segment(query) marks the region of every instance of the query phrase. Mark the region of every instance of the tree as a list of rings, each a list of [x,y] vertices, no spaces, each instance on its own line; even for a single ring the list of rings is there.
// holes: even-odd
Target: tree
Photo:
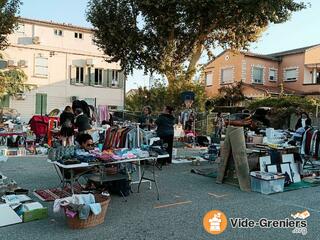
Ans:
[[[2,50],[8,46],[7,37],[7,35],[11,34],[13,32],[15,25],[17,21],[17,17],[16,14],[18,13],[21,2],[20,0],[0,0],[0,50]]]
[[[30,86],[26,85],[25,83],[27,79],[27,75],[20,69],[6,69],[1,71],[0,72],[0,98],[4,97],[6,95],[13,95],[17,93],[22,93],[26,91],[27,90],[29,90]]]
[[[292,13],[307,7],[302,3],[296,3],[292,0],[191,0],[90,0],[88,5],[87,18],[95,28],[95,42],[109,57],[106,61],[121,61],[121,65],[127,74],[135,69],[142,69],[146,72],[155,72],[165,75],[171,88],[179,80],[190,82],[194,77],[200,57],[206,52],[209,58],[213,58],[212,50],[217,46],[233,49],[246,49],[250,43],[256,41],[264,29],[271,23],[281,23],[287,21]]]
[[[145,105],[150,105],[154,112],[161,112],[164,106],[169,105],[173,106],[176,110],[178,112],[184,108],[182,99],[181,98],[181,93],[184,91],[193,91],[195,94],[195,100],[193,106],[195,108],[199,111],[204,111],[204,105],[206,100],[206,96],[202,85],[193,83],[181,85],[177,85],[173,88],[168,89],[168,87],[162,82],[158,81],[149,91],[147,88],[138,88],[136,93],[126,98],[126,109],[133,111],[138,111],[140,112]]]

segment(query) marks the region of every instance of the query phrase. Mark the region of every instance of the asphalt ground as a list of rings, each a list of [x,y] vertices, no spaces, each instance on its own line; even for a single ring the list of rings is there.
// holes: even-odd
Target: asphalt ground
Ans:
[[[63,214],[52,213],[52,203],[42,203],[49,208],[49,218],[42,220],[8,226],[0,228],[0,240],[18,240],[22,239],[45,240],[99,239],[122,240],[150,240],[175,239],[179,240],[230,239],[251,239],[260,240],[273,239],[277,240],[294,239],[320,239],[319,229],[320,209],[320,188],[316,187],[269,195],[264,195],[252,192],[248,193],[240,191],[237,187],[225,184],[216,184],[214,179],[190,173],[190,170],[195,167],[187,163],[185,164],[174,164],[170,166],[165,166],[162,171],[156,171],[160,190],[160,200],[157,200],[155,188],[148,189],[148,184],[144,183],[140,192],[136,194],[136,186],[132,186],[134,193],[129,196],[126,203],[121,197],[113,196],[107,212],[106,221],[97,227],[81,230],[72,230],[67,227]],[[246,218],[256,220],[261,218],[274,219],[280,219],[291,218],[290,215],[307,209],[311,215],[307,220],[307,235],[293,234],[292,229],[258,228],[246,229],[232,228],[229,223],[226,231],[219,235],[211,235],[204,230],[202,222],[205,214],[212,209],[217,209],[225,213],[228,218]],[[52,165],[48,164],[44,158],[11,158],[5,163],[0,163],[0,171],[7,176],[16,180],[19,186],[30,190],[54,187],[58,186],[59,179]],[[199,168],[213,167],[205,162]]]

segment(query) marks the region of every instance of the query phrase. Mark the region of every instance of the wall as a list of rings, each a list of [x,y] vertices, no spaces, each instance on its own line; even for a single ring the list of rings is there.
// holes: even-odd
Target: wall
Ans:
[[[306,50],[305,55],[305,64],[319,64],[320,66],[320,46],[317,46]]]
[[[242,74],[242,61],[244,58],[242,54],[238,54],[230,52],[231,51],[226,51],[207,66],[204,71],[207,72],[213,72],[213,82],[212,86],[206,86],[205,90],[208,96],[211,97],[216,96],[219,92],[219,88],[224,85],[222,84],[221,83],[221,69],[231,67],[234,69],[233,74],[233,80],[234,82],[239,81],[241,80]]]
[[[304,53],[300,53],[298,54],[294,54],[283,56],[280,70],[281,72],[280,77],[283,82],[285,87],[289,88],[298,92],[304,92],[304,94],[312,93],[317,92],[320,94],[320,86],[319,84],[315,85],[309,85],[306,83],[310,83],[311,79],[311,75],[310,73],[311,69],[306,67],[305,64],[305,55]],[[293,67],[298,67],[298,79],[295,81],[290,82],[284,81],[284,72],[286,68],[290,68]]]
[[[279,84],[279,62],[260,58],[248,56],[245,56],[246,68],[246,80],[245,82],[249,84],[255,84],[252,80],[252,68],[255,67],[259,67],[263,68],[263,84],[264,86],[268,86],[277,87]],[[270,81],[269,78],[269,73],[270,69],[275,69],[277,73],[275,81]]]
[[[55,36],[53,32],[55,28],[25,24],[24,33],[15,33],[9,36],[9,40],[11,44],[4,52],[4,58],[17,61],[24,60],[28,62],[27,67],[23,68],[28,77],[28,84],[33,84],[38,85],[36,89],[26,93],[26,100],[15,100],[11,97],[10,107],[17,109],[21,114],[24,120],[26,120],[35,114],[36,93],[46,93],[48,97],[48,104],[47,108],[48,112],[55,108],[62,108],[70,103],[71,96],[77,96],[81,98],[96,98],[97,105],[110,105],[123,107],[124,102],[124,89],[87,86],[75,86],[70,84],[70,66],[80,62],[86,62],[87,58],[94,60],[94,68],[111,69],[121,70],[119,63],[107,63],[105,60],[105,55],[96,48],[92,43],[91,34],[84,32],[84,40],[74,38],[74,31],[63,30],[63,37]],[[43,77],[35,76],[34,72],[35,58],[36,53],[48,58],[48,77]],[[41,44],[33,44],[27,41],[32,35],[39,36]],[[24,41],[20,40],[23,36]]]

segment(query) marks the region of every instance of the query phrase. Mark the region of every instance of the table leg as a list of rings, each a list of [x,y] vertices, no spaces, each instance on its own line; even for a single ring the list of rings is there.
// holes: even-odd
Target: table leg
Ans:
[[[74,187],[73,189],[74,181],[74,173],[73,169],[70,169],[70,173],[71,177],[70,176],[71,186],[71,192],[73,196],[74,194]]]

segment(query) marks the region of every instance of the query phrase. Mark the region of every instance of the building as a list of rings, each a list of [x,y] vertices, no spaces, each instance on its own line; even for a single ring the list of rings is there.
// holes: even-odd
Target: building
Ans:
[[[315,45],[307,47],[281,52],[265,55],[256,54],[248,52],[235,53],[228,50],[224,51],[213,60],[206,65],[204,69],[205,77],[205,88],[207,95],[211,97],[215,96],[219,93],[219,89],[224,86],[229,86],[236,82],[243,81],[243,93],[248,97],[256,98],[280,94],[281,92],[287,94],[304,95],[320,97],[320,45]]]
[[[17,109],[21,114],[22,118],[26,120],[35,114],[47,113],[56,108],[62,108],[67,105],[70,105],[73,100],[78,99],[86,100],[90,105],[107,105],[114,109],[123,109],[125,90],[125,77],[118,62],[109,63],[104,60],[107,58],[97,47],[93,42],[93,33],[92,29],[66,24],[20,18],[17,30],[11,35],[8,38],[10,45],[3,53],[5,59],[7,59],[9,67],[21,67],[28,76],[28,84],[36,86],[33,90],[16,96],[8,97],[5,102],[8,107]]]

